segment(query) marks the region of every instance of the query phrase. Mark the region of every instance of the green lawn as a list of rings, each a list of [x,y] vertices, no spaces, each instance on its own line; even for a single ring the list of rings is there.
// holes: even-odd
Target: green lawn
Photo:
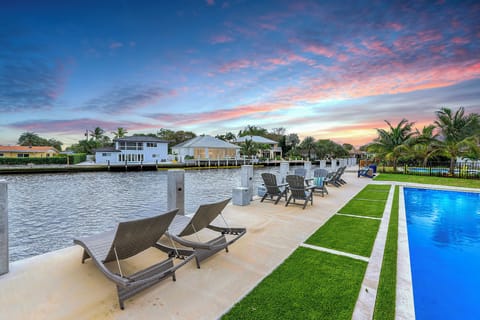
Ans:
[[[465,179],[446,177],[441,177],[419,176],[414,175],[394,174],[383,173],[373,178],[377,181],[391,181],[406,182],[428,184],[441,185],[474,188],[480,188],[480,180],[472,179]]]
[[[386,201],[378,201],[358,200],[355,198],[350,200],[346,205],[339,210],[339,213],[357,215],[359,216],[378,217],[378,218],[382,217]]]
[[[336,215],[331,218],[318,230],[309,238],[305,242],[305,243],[317,246],[355,254],[366,257],[370,256],[380,223],[380,220],[351,217],[347,216]]]
[[[267,277],[244,298],[231,309],[222,319],[351,319],[353,311],[367,266],[366,262],[326,253],[306,248],[298,248],[290,257],[271,274]]]
[[[395,190],[390,219],[382,266],[379,285],[377,293],[374,315],[374,319],[382,320],[395,319],[396,287],[397,254],[398,228],[399,187],[397,186]]]

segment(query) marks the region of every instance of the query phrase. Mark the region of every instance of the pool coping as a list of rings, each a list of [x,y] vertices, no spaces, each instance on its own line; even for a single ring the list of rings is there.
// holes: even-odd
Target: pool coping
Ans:
[[[396,306],[396,319],[415,319],[414,295],[413,291],[409,249],[408,240],[404,192],[404,187],[423,189],[468,192],[480,193],[479,188],[468,188],[464,187],[414,183],[402,182],[391,182],[399,187],[399,214],[398,237],[397,264]]]

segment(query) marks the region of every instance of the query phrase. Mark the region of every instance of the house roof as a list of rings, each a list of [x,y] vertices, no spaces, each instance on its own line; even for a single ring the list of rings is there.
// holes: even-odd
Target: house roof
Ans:
[[[127,137],[117,138],[112,141],[116,142],[114,141],[123,142],[152,142],[167,143],[169,142],[158,138],[157,138],[149,136],[129,136]]]
[[[199,136],[186,141],[172,147],[173,148],[196,148],[198,147],[203,148],[207,147],[208,148],[218,148],[239,149],[240,147],[236,145],[227,142],[208,135],[203,136]]]
[[[95,152],[122,152],[119,150],[117,150],[113,147],[105,147],[101,148],[98,148],[93,151]]]
[[[253,136],[249,135],[251,136],[245,136],[237,138],[235,142],[238,143],[242,143],[246,141],[247,140],[251,140],[256,143],[267,144],[278,144],[278,142],[272,140],[264,137],[258,136]]]
[[[55,148],[50,146],[0,146],[0,152],[15,152],[36,153],[40,153],[51,152],[56,153],[60,152]]]

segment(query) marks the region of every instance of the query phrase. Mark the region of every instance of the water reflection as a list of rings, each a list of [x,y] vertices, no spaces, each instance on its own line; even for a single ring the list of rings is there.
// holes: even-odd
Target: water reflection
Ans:
[[[165,211],[167,207],[167,197],[166,193],[167,171],[146,171],[144,172],[107,172],[40,175],[8,175],[0,177],[7,180],[9,191],[9,240],[10,260],[14,261],[72,245],[72,238],[104,231],[113,227],[120,221],[148,216]],[[240,185],[240,169],[216,169],[212,170],[185,170],[185,209],[187,213],[193,212],[200,204],[231,197],[233,188]],[[254,169],[254,187],[261,184],[261,172],[278,172],[278,167]]]

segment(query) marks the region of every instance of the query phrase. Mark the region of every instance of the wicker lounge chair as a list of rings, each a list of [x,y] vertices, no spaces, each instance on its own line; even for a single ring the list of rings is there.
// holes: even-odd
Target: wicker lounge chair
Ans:
[[[214,254],[224,249],[228,252],[228,246],[233,243],[246,233],[246,228],[232,228],[227,225],[225,219],[223,219],[225,227],[210,225],[216,218],[222,214],[222,210],[226,207],[231,198],[215,203],[200,205],[196,212],[190,217],[182,215],[176,215],[171,225],[165,235],[175,242],[181,245],[194,250],[197,267],[200,268],[200,262]],[[208,229],[219,233],[219,237],[206,241],[200,241],[199,232],[204,229]],[[159,249],[166,250],[175,250],[174,243],[166,241],[162,239],[155,244]],[[194,237],[187,238],[185,237],[195,235]],[[229,239],[225,236],[229,234]]]
[[[166,231],[178,210],[176,209],[163,214],[149,218],[124,222],[119,223],[115,230],[84,238],[74,239],[74,243],[84,247],[82,262],[83,264],[87,258],[91,258],[95,264],[105,275],[110,280],[116,284],[120,307],[124,310],[124,301],[140,291],[149,287],[170,276],[175,281],[175,271],[180,267],[193,258],[193,251],[183,250],[175,252],[171,250],[167,252],[168,256],[162,261],[136,273],[127,275],[123,273],[120,261],[134,256],[152,247],[154,247],[157,241]],[[183,260],[180,264],[174,264],[174,258],[179,258]],[[106,264],[111,261],[113,264]],[[118,269],[116,272],[111,269]]]
[[[326,187],[326,183],[325,181],[328,174],[328,171],[325,169],[315,169],[314,172],[314,177],[313,184],[315,187],[314,192],[319,192],[323,196],[328,193],[328,191]]]
[[[285,201],[287,201],[288,183],[281,184],[277,184],[276,176],[271,173],[262,173],[261,175],[263,180],[266,191],[261,200],[262,203],[266,199],[274,201],[276,205],[283,196],[285,197]],[[270,199],[266,198],[269,197]]]
[[[291,193],[286,204],[287,207],[290,203],[292,199],[294,204],[296,200],[300,200],[304,201],[303,206],[304,210],[309,200],[313,206],[313,190],[316,186],[305,186],[304,179],[302,176],[292,175],[287,175],[286,180],[289,185],[289,189]]]

